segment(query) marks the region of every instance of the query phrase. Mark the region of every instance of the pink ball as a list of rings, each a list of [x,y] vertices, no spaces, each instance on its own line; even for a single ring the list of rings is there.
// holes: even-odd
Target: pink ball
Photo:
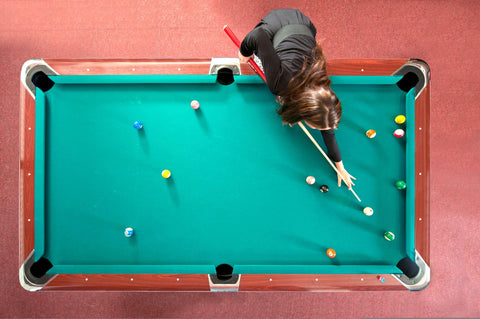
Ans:
[[[315,183],[315,178],[313,176],[309,176],[306,178],[306,182],[311,185]]]
[[[200,105],[198,101],[197,100],[193,100],[191,103],[191,107],[196,110],[197,109],[201,106]]]

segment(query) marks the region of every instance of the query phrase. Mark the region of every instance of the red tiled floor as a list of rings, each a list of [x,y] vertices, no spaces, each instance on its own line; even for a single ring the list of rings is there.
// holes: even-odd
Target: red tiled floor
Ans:
[[[108,1],[77,0],[65,1],[8,0],[0,2],[0,59],[4,80],[0,90],[0,252],[3,257],[0,261],[0,317],[336,317],[480,317],[480,259],[479,206],[480,166],[476,159],[480,158],[480,63],[478,57],[480,50],[480,1],[385,1],[381,0],[349,1],[222,1],[216,0],[190,1]],[[145,58],[235,56],[237,51],[221,29],[227,22],[239,37],[245,35],[268,10],[279,7],[297,7],[311,17],[319,32],[318,37],[326,39],[323,47],[328,58],[422,58],[428,62],[432,70],[431,113],[431,248],[432,284],[422,292],[313,293],[256,293],[220,294],[198,293],[69,293],[61,292],[27,293],[18,284],[18,178],[19,76],[22,63],[29,58]]]

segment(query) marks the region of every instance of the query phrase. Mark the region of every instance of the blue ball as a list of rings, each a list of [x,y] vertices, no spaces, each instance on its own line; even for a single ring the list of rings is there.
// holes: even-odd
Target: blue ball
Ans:
[[[133,232],[133,228],[129,227],[125,229],[124,234],[126,237],[130,237],[132,236],[134,231]]]
[[[136,121],[133,123],[133,127],[138,130],[142,129],[143,127],[143,123],[138,121]]]

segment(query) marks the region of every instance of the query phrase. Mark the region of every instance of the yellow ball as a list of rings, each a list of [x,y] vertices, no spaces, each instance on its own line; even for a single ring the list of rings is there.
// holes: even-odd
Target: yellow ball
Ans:
[[[163,170],[162,173],[162,177],[167,178],[169,178],[171,176],[171,172],[168,170]]]
[[[395,122],[398,124],[402,124],[406,121],[406,117],[403,115],[399,115],[395,117]]]

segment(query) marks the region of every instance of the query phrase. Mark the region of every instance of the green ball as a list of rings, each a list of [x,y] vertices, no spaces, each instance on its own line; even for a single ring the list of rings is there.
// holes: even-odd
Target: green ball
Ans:
[[[406,182],[402,181],[397,181],[395,184],[396,187],[400,190],[402,190],[406,188]]]
[[[393,241],[395,238],[395,236],[393,232],[389,231],[388,231],[384,233],[384,238],[389,241]]]

